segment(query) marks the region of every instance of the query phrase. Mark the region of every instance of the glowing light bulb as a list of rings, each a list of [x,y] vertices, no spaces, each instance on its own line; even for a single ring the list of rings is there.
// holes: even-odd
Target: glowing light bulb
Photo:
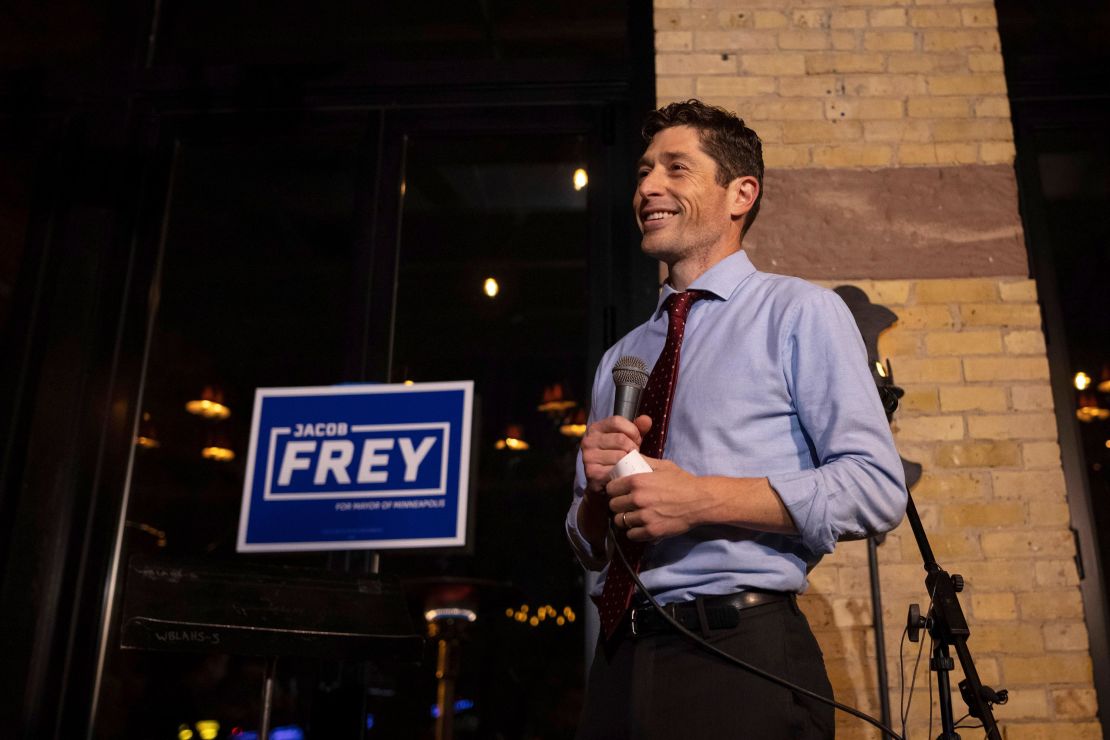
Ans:
[[[582,168],[575,169],[573,176],[573,183],[575,191],[580,191],[588,185],[588,176],[586,170]]]
[[[483,289],[484,293],[490,298],[494,298],[498,295],[500,290],[498,281],[494,277],[489,277],[484,280]]]
[[[189,413],[209,419],[223,420],[229,417],[231,412],[227,406],[221,403],[207,399],[196,399],[186,403],[186,409]]]
[[[234,451],[228,448],[219,446],[210,446],[202,448],[201,455],[203,458],[219,462],[229,462],[235,459],[235,455]]]
[[[1082,393],[1079,395],[1078,406],[1076,413],[1078,419],[1083,422],[1088,423],[1096,420],[1101,421],[1110,418],[1110,409],[1100,407],[1097,397],[1092,393]]]
[[[1086,390],[1091,384],[1092,380],[1090,376],[1084,372],[1081,371],[1075,374],[1074,385],[1077,390]]]

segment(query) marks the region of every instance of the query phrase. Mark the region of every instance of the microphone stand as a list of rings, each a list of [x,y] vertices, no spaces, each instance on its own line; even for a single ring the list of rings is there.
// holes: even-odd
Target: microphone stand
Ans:
[[[963,589],[963,576],[951,575],[937,564],[907,485],[907,515],[919,548],[926,573],[925,583],[930,599],[928,615],[922,618],[918,604],[911,604],[907,620],[907,633],[911,641],[918,642],[922,628],[926,629],[934,641],[929,668],[937,674],[942,730],[939,740],[959,740],[953,715],[949,672],[955,667],[949,650],[955,650],[965,676],[958,686],[970,716],[981,720],[989,740],[1002,740],[991,709],[992,704],[1005,704],[1008,698],[1006,690],[995,691],[981,683],[967,644],[970,631],[956,595]],[[889,308],[873,303],[864,291],[855,286],[843,285],[834,289],[852,312],[868,352],[868,361],[885,412],[890,422],[904,392],[894,384],[889,359],[884,367],[878,360],[878,335],[899,318]],[[881,607],[878,603],[878,566],[875,546],[879,543],[869,542],[869,557],[875,613],[881,617]],[[879,675],[885,675],[885,648],[883,644],[881,618],[876,618]],[[886,684],[882,683],[881,699],[886,697]],[[920,470],[918,465],[902,461],[908,470],[911,465]],[[881,702],[888,713],[887,702]]]
[[[950,574],[939,566],[935,559],[912,497],[909,497],[907,507],[907,515],[921,554],[926,572],[926,587],[931,596],[931,605],[927,617],[922,618],[917,604],[911,604],[907,622],[910,640],[916,642],[920,637],[920,629],[925,627],[934,641],[929,668],[937,674],[942,731],[937,740],[959,740],[960,736],[955,731],[949,675],[954,666],[949,650],[954,647],[965,677],[959,684],[960,692],[971,717],[981,720],[987,737],[993,740],[1001,740],[1001,735],[991,709],[992,704],[1005,704],[1009,693],[1004,689],[996,692],[980,681],[967,641],[970,632],[957,596],[964,586],[964,579],[958,574]]]
[[[885,535],[877,535],[867,539],[869,577],[871,593],[873,627],[876,650],[876,659],[877,681],[879,689],[880,715],[883,724],[889,727],[893,727],[888,689],[889,681],[884,637],[885,633],[878,556],[878,546],[885,539]]]
[[[955,666],[949,650],[955,650],[965,677],[958,685],[970,716],[980,720],[989,740],[1003,740],[991,708],[992,704],[1006,704],[1009,693],[1004,689],[996,692],[980,681],[967,641],[970,631],[957,595],[964,588],[964,578],[958,574],[950,574],[937,564],[912,496],[907,492],[907,516],[916,540],[926,573],[925,584],[930,597],[928,616],[921,617],[919,604],[911,604],[907,618],[907,631],[910,641],[918,642],[922,628],[926,630],[934,641],[929,669],[936,673],[941,719],[941,732],[937,740],[960,740],[954,717],[949,673]],[[889,360],[877,388],[888,416],[892,416],[903,390],[894,386]]]

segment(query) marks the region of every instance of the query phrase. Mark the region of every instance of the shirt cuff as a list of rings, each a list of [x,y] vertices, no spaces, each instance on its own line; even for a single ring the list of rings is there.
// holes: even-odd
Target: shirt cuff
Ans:
[[[591,545],[581,534],[577,526],[577,518],[578,510],[584,501],[584,497],[576,496],[568,512],[565,528],[571,546],[583,566],[588,570],[601,572],[609,562],[608,543],[608,537],[606,541],[607,551],[599,556]]]
[[[829,527],[827,513],[827,503],[823,498],[820,489],[820,473],[814,469],[768,476],[768,482],[777,493],[791,515],[803,545],[815,554],[829,554],[834,551],[836,540]]]

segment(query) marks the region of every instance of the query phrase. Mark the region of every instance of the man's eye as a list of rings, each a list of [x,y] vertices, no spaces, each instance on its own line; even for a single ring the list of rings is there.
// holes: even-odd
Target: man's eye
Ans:
[[[642,179],[646,177],[649,171],[646,169],[640,169],[637,173],[637,177],[638,179]]]
[[[675,163],[671,165],[670,169],[673,170],[681,170],[686,169],[686,166],[682,163]]]

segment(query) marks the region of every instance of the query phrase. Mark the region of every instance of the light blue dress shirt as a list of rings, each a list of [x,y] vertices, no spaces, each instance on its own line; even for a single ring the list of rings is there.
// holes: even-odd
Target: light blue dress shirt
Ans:
[[[648,546],[640,577],[652,593],[664,603],[755,588],[802,593],[808,571],[841,540],[858,539],[894,528],[903,518],[907,500],[902,467],[870,371],[864,345],[852,315],[837,294],[802,280],[756,271],[746,254],[740,250],[713,266],[688,287],[713,294],[693,304],[688,318],[664,456],[695,475],[767,478],[793,517],[799,534],[781,535],[728,526],[703,526]],[[630,354],[654,364],[665,343],[668,319],[662,303],[674,290],[666,284],[652,318],[632,331],[606,352],[595,374],[590,423],[612,414],[615,390],[610,371],[617,358]],[[566,522],[568,536],[583,565],[594,571],[606,567],[577,530],[577,510],[583,499],[585,477],[579,453],[573,500]],[[593,591],[600,595],[604,575]]]

